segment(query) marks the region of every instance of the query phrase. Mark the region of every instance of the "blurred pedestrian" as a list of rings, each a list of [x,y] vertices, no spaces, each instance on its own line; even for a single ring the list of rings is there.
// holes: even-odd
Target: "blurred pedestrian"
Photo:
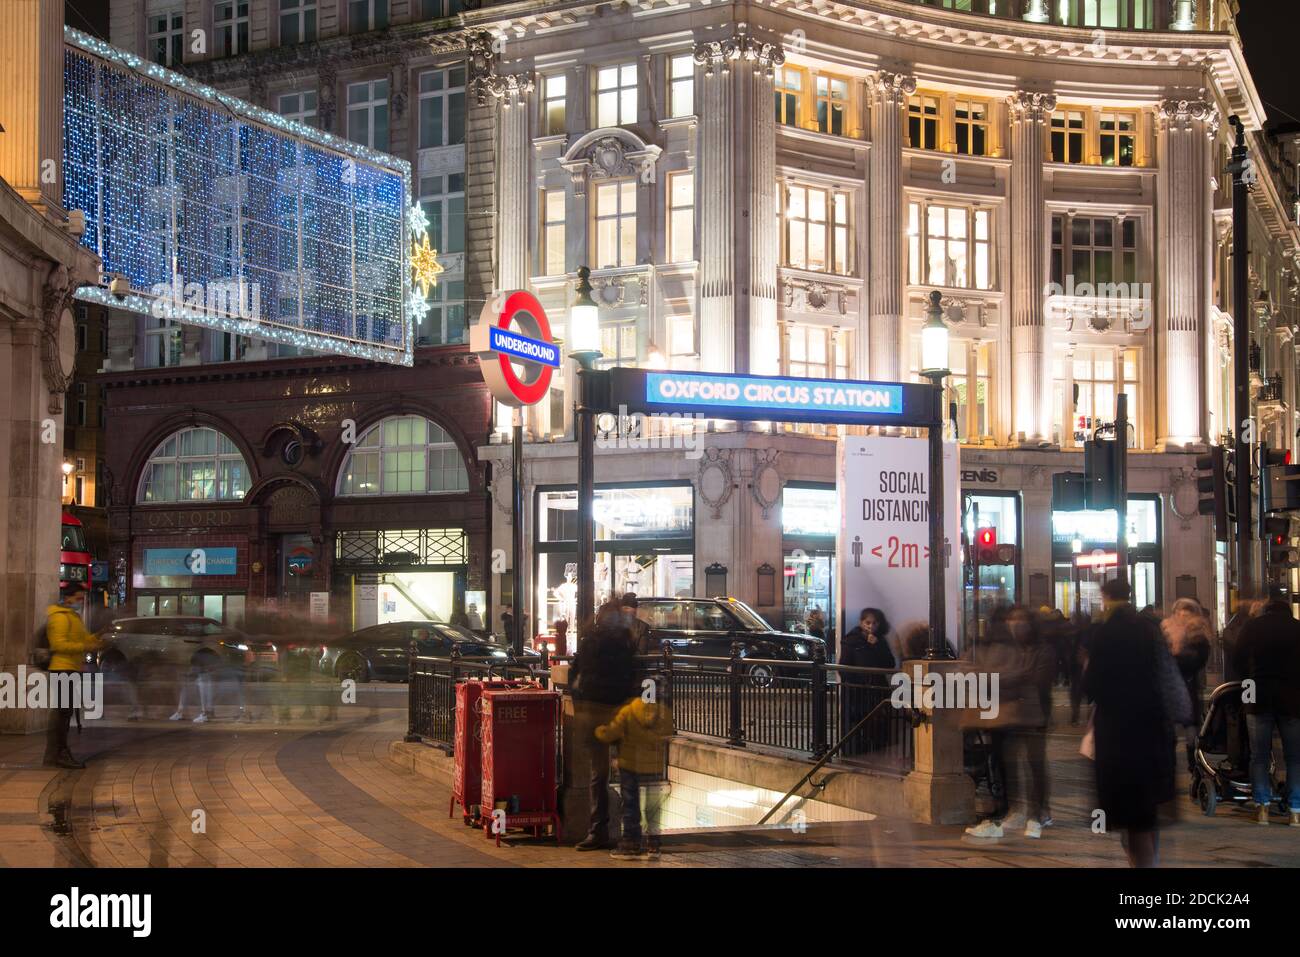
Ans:
[[[975,671],[998,675],[996,715],[971,712],[965,721],[966,728],[984,731],[988,743],[991,786],[995,804],[992,816],[965,831],[976,838],[1002,838],[1011,819],[1011,791],[1018,791],[1018,803],[1024,805],[1025,837],[1039,839],[1044,825],[1050,823],[1046,762],[1046,729],[1050,707],[1050,692],[1056,669],[1056,655],[1042,638],[1033,615],[1024,606],[1015,605],[994,612],[987,639],[976,644],[973,654]],[[1028,790],[1014,785],[1010,769],[1022,751],[1028,768]]]
[[[1124,577],[1116,577],[1102,585],[1103,614],[1089,642],[1084,688],[1093,703],[1094,762],[1099,808],[1104,812],[1106,829],[1123,829],[1126,854],[1132,867],[1155,867],[1158,862],[1158,807],[1173,798],[1175,770],[1173,725],[1167,720],[1160,687],[1160,655],[1168,653],[1158,627],[1135,611],[1130,603],[1131,589]]]
[[[1240,659],[1237,653],[1237,646],[1243,630],[1250,621],[1262,614],[1266,601],[1255,596],[1238,598],[1236,609],[1224,629],[1222,637],[1223,653],[1223,682],[1241,681],[1243,676],[1237,666]]]
[[[835,650],[832,636],[828,634],[824,613],[819,607],[814,606],[810,610],[805,623],[805,631],[810,637],[822,639],[826,644],[826,661],[831,662],[835,660]]]
[[[622,859],[659,856],[660,851],[660,825],[662,802],[665,792],[667,760],[667,740],[674,732],[671,712],[665,704],[638,696],[623,704],[612,721],[596,727],[595,736],[603,745],[618,745],[619,792],[622,804],[622,827],[620,839],[611,856]],[[644,842],[642,838],[640,789],[646,788]]]
[[[646,622],[640,619],[637,614],[638,604],[638,599],[635,593],[628,592],[623,594],[619,601],[621,611],[625,624],[629,631],[635,654],[640,655],[646,655],[654,653],[657,649],[653,647],[651,637],[651,630]]]
[[[48,721],[44,765],[68,769],[80,769],[86,766],[71,754],[68,742],[69,727],[73,716],[73,701],[55,701],[56,688],[70,694],[66,678],[61,682],[54,680],[57,675],[75,675],[79,681],[87,654],[100,648],[102,644],[90,635],[76,609],[82,602],[85,589],[80,583],[70,583],[60,588],[58,603],[47,606],[45,634],[50,654],[47,671],[50,677],[51,713]]]
[[[1236,650],[1236,668],[1245,680],[1253,682],[1253,695],[1242,694],[1251,750],[1250,762],[1253,799],[1256,805],[1257,823],[1267,825],[1274,795],[1270,771],[1275,727],[1281,739],[1286,771],[1286,795],[1290,825],[1300,827],[1300,624],[1294,617],[1286,600],[1276,599],[1267,603],[1262,613],[1244,626]]]
[[[575,706],[576,734],[590,761],[589,797],[591,810],[587,836],[576,846],[581,852],[609,848],[609,746],[598,739],[596,729],[611,722],[616,716],[620,707],[637,694],[635,648],[620,606],[615,600],[601,606],[596,615],[580,632],[575,656],[570,671],[570,682]]]
[[[897,664],[889,643],[890,625],[883,611],[877,608],[868,607],[862,610],[858,625],[845,636],[842,643],[840,664],[870,668],[894,668]]]
[[[1169,648],[1188,691],[1192,710],[1191,721],[1186,737],[1186,754],[1189,770],[1193,767],[1197,735],[1203,715],[1201,677],[1211,653],[1213,634],[1208,617],[1195,598],[1181,598],[1174,603],[1170,615],[1163,620],[1162,629]]]

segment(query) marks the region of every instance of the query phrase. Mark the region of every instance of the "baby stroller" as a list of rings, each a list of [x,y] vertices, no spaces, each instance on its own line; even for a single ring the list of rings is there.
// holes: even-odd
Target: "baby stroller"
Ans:
[[[1189,792],[1206,816],[1213,816],[1220,802],[1243,804],[1253,799],[1250,777],[1250,742],[1241,697],[1241,681],[1221,684],[1213,691],[1200,729],[1193,755]],[[1285,788],[1273,787],[1270,792],[1275,795],[1285,794]],[[1270,757],[1270,780],[1274,774],[1273,762]],[[1274,800],[1280,807],[1282,799],[1278,797]]]

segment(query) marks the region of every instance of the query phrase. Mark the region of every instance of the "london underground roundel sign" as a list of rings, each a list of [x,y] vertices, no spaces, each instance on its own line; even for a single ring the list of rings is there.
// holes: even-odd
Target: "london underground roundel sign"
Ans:
[[[497,401],[512,408],[536,404],[547,394],[554,370],[560,366],[560,348],[553,340],[549,323],[543,308],[535,296],[525,289],[495,295],[486,302],[477,323],[471,331],[471,348],[478,356],[485,381]]]

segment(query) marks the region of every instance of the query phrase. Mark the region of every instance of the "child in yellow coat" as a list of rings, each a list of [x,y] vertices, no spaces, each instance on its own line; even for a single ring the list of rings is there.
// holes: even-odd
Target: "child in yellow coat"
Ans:
[[[659,855],[660,814],[663,796],[666,789],[667,740],[674,732],[671,711],[666,705],[637,696],[624,704],[610,723],[596,727],[595,735],[604,744],[618,744],[619,781],[623,812],[622,835],[612,856],[616,858],[653,857]],[[644,847],[642,841],[640,790],[643,785],[646,789],[646,830]]]

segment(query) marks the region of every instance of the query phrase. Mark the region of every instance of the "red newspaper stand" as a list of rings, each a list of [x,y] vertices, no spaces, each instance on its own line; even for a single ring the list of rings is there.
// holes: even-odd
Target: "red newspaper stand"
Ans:
[[[472,827],[478,823],[482,781],[481,760],[481,725],[482,695],[485,690],[503,690],[536,687],[534,682],[522,680],[465,680],[457,683],[455,687],[454,764],[453,790],[449,808],[449,816],[453,816],[455,805],[461,804],[463,823]]]
[[[510,827],[530,828],[540,837],[542,826],[551,825],[558,843],[561,837],[557,801],[557,756],[560,702],[559,693],[538,688],[523,688],[515,690],[485,690],[482,694],[481,736],[482,740],[481,818],[485,835],[494,835],[499,846],[502,833]]]

